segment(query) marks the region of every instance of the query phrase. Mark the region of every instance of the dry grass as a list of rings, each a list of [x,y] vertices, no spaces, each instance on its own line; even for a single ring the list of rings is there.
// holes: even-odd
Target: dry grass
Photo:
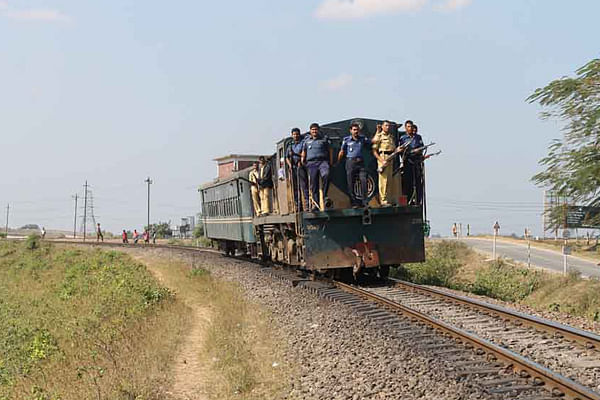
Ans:
[[[257,306],[245,301],[242,291],[236,284],[215,279],[198,262],[182,260],[176,257],[140,255],[139,258],[169,287],[176,291],[191,309],[202,310],[202,314],[207,316],[201,343],[196,344],[197,351],[196,355],[206,368],[198,372],[197,380],[201,382],[202,390],[210,399],[270,399],[279,398],[288,386],[290,370],[282,361],[283,348],[269,323],[269,316]]]
[[[65,400],[74,399],[165,399],[165,390],[170,384],[170,363],[182,332],[185,328],[184,317],[190,310],[169,291],[157,284],[144,267],[127,256],[113,251],[83,250],[37,243],[33,240],[27,243],[0,242],[0,399]]]

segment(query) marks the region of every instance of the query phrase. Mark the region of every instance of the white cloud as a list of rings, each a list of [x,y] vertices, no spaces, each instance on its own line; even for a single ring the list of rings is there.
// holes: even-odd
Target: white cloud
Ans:
[[[442,3],[438,4],[433,7],[437,11],[447,12],[457,10],[457,9],[465,7],[471,4],[472,0],[446,0]]]
[[[17,9],[13,7],[7,2],[3,0],[0,0],[0,17],[4,17],[15,20],[26,21],[60,22],[69,21],[71,18],[57,10],[41,8],[21,9]]]
[[[335,77],[320,83],[320,87],[327,90],[332,91],[337,91],[349,86],[353,80],[353,76],[347,73],[343,73]]]
[[[67,21],[71,19],[68,16],[56,10],[44,9],[29,9],[25,10],[11,10],[4,12],[4,15],[9,18],[16,20],[29,21],[35,21],[54,22]]]
[[[419,10],[426,4],[428,0],[324,0],[318,7],[314,14],[317,18],[324,19],[357,19],[372,15],[412,11]]]

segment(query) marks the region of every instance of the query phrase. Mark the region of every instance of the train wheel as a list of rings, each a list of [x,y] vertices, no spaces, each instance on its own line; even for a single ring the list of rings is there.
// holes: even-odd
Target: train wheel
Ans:
[[[389,277],[390,267],[386,265],[387,266],[381,266],[378,268],[378,272],[380,279],[386,279]]]
[[[346,283],[355,281],[352,268],[344,268],[342,269],[336,269],[335,275],[335,279]]]

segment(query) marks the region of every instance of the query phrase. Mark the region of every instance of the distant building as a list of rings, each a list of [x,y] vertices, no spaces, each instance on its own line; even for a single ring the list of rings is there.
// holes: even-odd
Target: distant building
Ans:
[[[257,162],[260,155],[245,155],[231,154],[226,156],[220,157],[214,159],[217,163],[217,175],[218,179],[222,179],[228,177],[234,172],[242,170],[251,166],[253,162]]]

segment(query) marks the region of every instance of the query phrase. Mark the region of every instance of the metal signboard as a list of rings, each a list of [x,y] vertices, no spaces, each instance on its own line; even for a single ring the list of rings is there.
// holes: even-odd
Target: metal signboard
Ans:
[[[566,228],[581,228],[600,229],[600,207],[574,206],[568,206],[566,221]]]

